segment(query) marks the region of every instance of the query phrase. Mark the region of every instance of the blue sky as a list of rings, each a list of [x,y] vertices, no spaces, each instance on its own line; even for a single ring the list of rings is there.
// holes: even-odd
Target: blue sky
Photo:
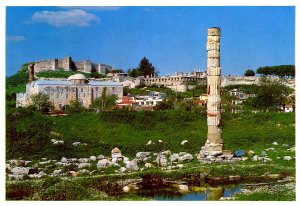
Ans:
[[[295,7],[242,7],[232,6],[230,7],[7,7],[6,20],[6,77],[16,73],[21,64],[32,61],[70,56],[75,60],[89,59],[96,63],[105,63],[125,70],[136,67],[145,55],[159,72],[159,75],[177,71],[193,71],[196,67],[206,71],[206,52],[205,48],[207,29],[214,26],[220,27],[222,32],[221,43],[221,66],[223,75],[242,75],[248,68],[256,70],[260,66],[288,64],[294,64],[295,60]]]

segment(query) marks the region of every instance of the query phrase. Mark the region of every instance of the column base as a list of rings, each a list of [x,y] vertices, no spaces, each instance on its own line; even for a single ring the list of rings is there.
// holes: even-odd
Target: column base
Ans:
[[[202,163],[212,163],[216,162],[225,163],[230,163],[244,160],[240,157],[233,157],[233,153],[227,150],[223,150],[223,144],[221,143],[210,143],[208,140],[203,147],[202,145],[199,155],[197,157],[198,161]]]

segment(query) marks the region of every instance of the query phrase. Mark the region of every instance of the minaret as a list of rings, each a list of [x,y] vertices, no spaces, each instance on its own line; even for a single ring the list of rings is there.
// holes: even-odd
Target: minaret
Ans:
[[[33,80],[34,82],[34,64],[30,64],[28,67],[28,75],[29,79],[28,77],[28,81],[30,84]]]
[[[219,128],[221,116],[220,111],[220,103],[221,105],[220,92],[221,83],[220,72],[221,68],[220,67],[220,28],[216,27],[208,28],[207,43],[206,47],[207,53],[207,113],[207,125],[208,127],[207,140],[205,144],[201,149],[200,154],[201,158],[205,158],[207,156],[215,156],[223,154],[223,140],[221,136],[221,129]]]

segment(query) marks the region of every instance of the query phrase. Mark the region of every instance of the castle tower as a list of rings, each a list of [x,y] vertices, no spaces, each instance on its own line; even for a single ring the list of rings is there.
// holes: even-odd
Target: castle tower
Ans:
[[[28,81],[30,84],[33,80],[34,82],[34,64],[30,64],[28,67],[28,74],[29,76]]]
[[[219,128],[221,116],[220,111],[220,106],[221,102],[220,95],[220,88],[221,84],[220,71],[221,70],[220,65],[220,28],[214,27],[208,29],[207,42],[206,48],[207,52],[207,94],[208,92],[207,99],[207,125],[208,127],[207,140],[205,144],[201,149],[200,154],[201,158],[205,158],[207,156],[215,156],[223,154],[223,140],[221,136],[221,129]]]
[[[65,71],[70,71],[71,70],[71,66],[72,58],[70,57],[67,57],[63,58],[62,62],[62,66]]]

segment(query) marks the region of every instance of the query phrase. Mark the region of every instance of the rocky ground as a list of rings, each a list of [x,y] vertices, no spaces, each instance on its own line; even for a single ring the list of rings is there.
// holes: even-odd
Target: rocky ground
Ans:
[[[43,158],[39,161],[22,160],[20,159],[8,160],[6,166],[6,172],[8,179],[16,179],[18,180],[32,178],[40,178],[46,176],[74,176],[104,174],[121,174],[142,171],[152,168],[158,168],[162,170],[168,170],[185,167],[185,164],[193,160],[197,160],[200,156],[197,154],[193,155],[185,152],[173,153],[169,150],[163,151],[159,153],[143,152],[137,152],[135,158],[131,159],[122,154],[122,153],[118,148],[114,148],[111,152],[111,156],[106,158],[103,154],[87,157],[79,157],[69,158],[63,157],[59,160],[54,160]],[[251,162],[263,162],[265,163],[278,160],[287,161],[291,161],[295,159],[295,157],[285,155],[283,156],[277,155],[276,159],[274,160],[274,154],[276,154],[279,147],[277,142],[273,142],[272,147],[266,148],[260,155],[252,150],[248,150],[244,157],[239,160]],[[234,157],[232,154],[226,156],[227,162],[231,160],[233,161],[238,157]],[[216,162],[220,162],[218,159],[212,156],[209,163]],[[293,154],[295,151],[295,147],[285,149]],[[273,159],[266,154],[271,152]],[[288,147],[288,145],[283,145],[279,148]],[[60,141],[53,140],[54,145],[55,144]]]

